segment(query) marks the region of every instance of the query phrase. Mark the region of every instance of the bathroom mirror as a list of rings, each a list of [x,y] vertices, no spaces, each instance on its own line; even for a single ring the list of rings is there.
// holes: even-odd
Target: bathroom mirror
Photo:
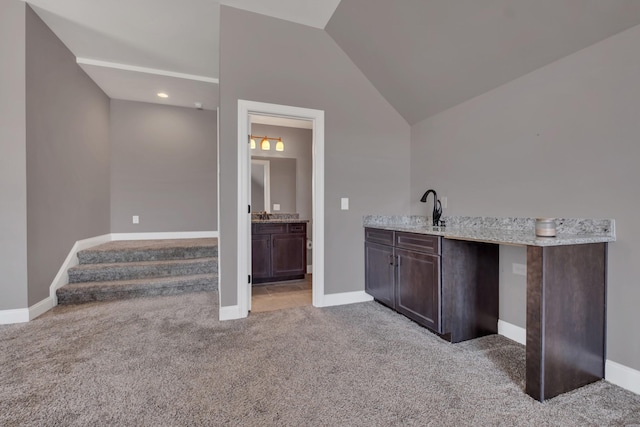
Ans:
[[[251,194],[252,212],[259,212],[265,210],[270,213],[278,212],[287,213],[297,213],[296,202],[296,184],[297,162],[296,158],[274,158],[252,157],[251,162]],[[279,204],[279,211],[273,208]]]

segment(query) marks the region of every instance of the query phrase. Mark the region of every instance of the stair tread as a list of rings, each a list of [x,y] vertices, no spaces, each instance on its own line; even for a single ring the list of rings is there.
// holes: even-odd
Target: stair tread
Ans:
[[[129,286],[136,287],[144,287],[144,285],[151,285],[156,286],[178,284],[199,279],[212,279],[217,280],[217,274],[200,274],[196,275],[160,277],[137,279],[123,280],[92,282],[86,282],[72,283],[65,285],[58,289],[59,292],[86,289],[102,288],[106,290],[110,288],[120,288]]]
[[[79,271],[84,271],[101,270],[113,268],[149,267],[171,265],[182,265],[197,264],[205,262],[216,262],[218,257],[206,257],[204,258],[176,259],[170,260],[140,261],[126,262],[108,263],[86,264],[80,264],[73,267],[69,268],[68,272]]]
[[[141,250],[157,250],[196,247],[201,248],[217,248],[217,238],[199,238],[197,239],[182,239],[160,240],[129,240],[108,242],[97,246],[80,251],[79,253],[98,252],[138,251]]]
[[[191,259],[207,257],[216,257],[218,253],[218,240],[214,238],[204,238],[199,239],[144,240],[113,241],[80,251],[77,255],[80,265],[134,262],[180,259]]]

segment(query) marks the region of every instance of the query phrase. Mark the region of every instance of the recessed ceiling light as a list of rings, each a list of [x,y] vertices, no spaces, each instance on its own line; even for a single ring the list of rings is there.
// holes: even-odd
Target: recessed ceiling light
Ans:
[[[157,92],[157,96],[161,98],[168,98],[169,96],[168,94],[163,92],[159,92],[158,94]]]

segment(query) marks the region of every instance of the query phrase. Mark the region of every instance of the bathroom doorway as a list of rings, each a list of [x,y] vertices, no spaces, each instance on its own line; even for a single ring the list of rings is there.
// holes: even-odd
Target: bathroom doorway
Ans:
[[[313,223],[312,200],[312,121],[250,114],[251,134],[254,140],[250,143],[251,153],[251,199],[252,221],[252,288],[251,313],[277,310],[308,305],[312,305],[312,294],[313,278],[312,271]],[[270,237],[262,234],[265,227],[285,234],[271,235],[273,246],[265,245],[265,239]],[[291,242],[286,254],[287,260],[281,259],[284,245],[280,244],[276,247],[275,241]],[[272,140],[271,144],[262,144],[262,138]],[[269,269],[275,277],[265,277]]]
[[[287,128],[286,124],[305,122],[311,133],[310,150],[311,184],[309,190],[296,191],[296,196],[311,197],[311,208],[309,213],[295,212],[303,215],[301,219],[309,219],[309,239],[312,243],[310,269],[311,275],[297,282],[269,284],[274,288],[264,288],[257,293],[269,292],[272,294],[290,292],[296,293],[296,289],[287,289],[285,285],[297,287],[301,292],[305,292],[305,286],[310,283],[311,303],[317,307],[322,307],[324,296],[324,111],[239,100],[238,119],[238,186],[238,303],[241,314],[251,311],[253,288],[251,283],[242,283],[242,278],[251,276],[251,212],[241,209],[251,205],[251,152],[256,150],[251,150],[250,136],[262,126],[285,125],[281,128]],[[271,200],[264,210],[271,214],[277,212],[274,208],[284,209],[283,203],[277,203],[271,190]],[[286,158],[286,139],[279,135],[270,135],[264,128],[258,132],[270,137],[283,138],[285,150],[273,158]],[[265,160],[271,160],[266,156],[255,156]],[[290,294],[292,300],[300,297]],[[261,141],[255,140],[256,148]]]

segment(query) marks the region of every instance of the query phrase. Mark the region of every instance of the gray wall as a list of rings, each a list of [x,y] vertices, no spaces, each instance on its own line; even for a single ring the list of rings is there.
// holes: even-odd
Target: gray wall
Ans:
[[[26,81],[27,213],[29,306],[49,297],[49,286],[76,240],[109,233],[110,228],[109,211],[109,99],[77,65],[74,56],[28,6],[26,14]]]
[[[513,263],[526,265],[526,247],[519,247],[500,245],[499,250],[500,263],[499,276],[499,315],[500,319],[521,327],[526,327],[526,275],[517,275],[513,273]]]
[[[237,101],[243,99],[325,110],[325,294],[364,290],[362,215],[372,213],[407,213],[409,209],[409,126],[375,89],[345,54],[324,31],[223,6],[221,10],[220,119],[220,196],[223,204],[221,208],[221,306],[231,306],[237,304],[237,129]],[[340,211],[340,197],[350,197],[350,211]],[[253,64],[269,63],[268,70]]]
[[[26,170],[25,73],[25,15],[26,3],[16,0],[0,1],[0,95],[0,170],[0,310],[23,308],[27,306],[27,263]]]
[[[128,101],[112,100],[111,105],[111,232],[152,232],[217,231],[217,177],[216,164],[217,160],[216,143],[217,127],[215,111],[201,110]],[[132,215],[140,216],[140,224],[132,224]]]
[[[428,187],[437,188],[439,195],[449,196],[449,207],[444,214],[502,216],[528,216],[615,218],[618,241],[609,245],[608,302],[608,358],[635,369],[640,369],[640,329],[635,327],[640,299],[640,234],[638,186],[640,179],[639,158],[640,112],[640,25],[549,65],[503,86],[414,125],[411,138],[411,188],[413,213],[425,213],[425,205],[418,202],[419,195]],[[513,282],[501,284],[501,319],[523,326],[524,295]],[[502,259],[523,261],[523,253],[511,252]],[[502,265],[507,272],[512,267]]]

